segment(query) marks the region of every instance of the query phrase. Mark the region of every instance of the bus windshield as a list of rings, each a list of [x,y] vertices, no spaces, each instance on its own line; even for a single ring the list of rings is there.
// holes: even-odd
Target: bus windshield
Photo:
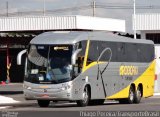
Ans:
[[[71,80],[72,78],[72,67],[71,63],[72,49],[72,45],[31,45],[28,52],[27,72],[25,79],[26,81],[34,83],[49,83],[56,84],[66,82]]]

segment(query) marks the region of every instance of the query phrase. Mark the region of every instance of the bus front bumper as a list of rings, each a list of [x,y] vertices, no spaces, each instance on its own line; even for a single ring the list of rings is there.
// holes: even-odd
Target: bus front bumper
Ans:
[[[71,95],[73,94],[72,91],[72,87],[67,88],[63,88],[58,86],[50,85],[51,86],[45,85],[47,86],[41,85],[35,85],[33,86],[28,83],[25,83],[23,87],[24,95],[25,99],[28,100],[54,100],[52,101],[57,100],[74,100],[73,96]]]
[[[24,96],[26,100],[74,100],[71,95],[71,92],[66,90],[66,91],[57,92],[55,93],[56,92],[51,93],[37,92],[32,90],[28,90],[24,89]],[[47,90],[46,88],[45,90]]]

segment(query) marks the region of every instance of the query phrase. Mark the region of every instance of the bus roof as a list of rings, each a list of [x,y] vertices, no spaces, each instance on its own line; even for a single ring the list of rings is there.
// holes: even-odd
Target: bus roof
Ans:
[[[54,31],[56,32],[46,32],[41,34],[37,36],[31,40],[30,44],[38,44],[42,45],[41,44],[45,45],[58,44],[73,44],[80,41],[85,40],[92,40],[103,41],[120,42],[137,43],[142,43],[151,44],[155,44],[152,41],[143,39],[136,39],[136,40],[134,39],[122,36],[119,36],[110,32],[96,31],[69,31],[71,32],[65,31],[58,31],[60,32]]]

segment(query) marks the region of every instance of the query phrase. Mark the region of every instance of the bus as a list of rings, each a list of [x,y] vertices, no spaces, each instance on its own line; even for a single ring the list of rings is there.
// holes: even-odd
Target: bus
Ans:
[[[18,64],[21,64],[21,57],[26,51],[27,55],[25,64],[24,87],[24,96],[26,100],[37,100],[39,107],[48,107],[51,101],[72,101],[76,102],[78,106],[96,105],[103,104],[105,100],[115,100],[121,103],[126,103],[131,104],[136,103],[140,103],[142,97],[149,97],[153,95],[154,89],[155,68],[154,51],[154,44],[152,41],[143,39],[133,39],[121,36],[116,35],[110,32],[100,31],[87,31],[63,31],[56,32],[46,32],[39,35],[31,40],[28,49],[22,51],[18,54],[18,58],[17,60]]]

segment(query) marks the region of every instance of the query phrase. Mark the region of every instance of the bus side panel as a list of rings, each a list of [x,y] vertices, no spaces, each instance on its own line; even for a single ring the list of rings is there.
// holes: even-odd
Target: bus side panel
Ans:
[[[155,72],[155,61],[153,61],[149,66],[145,72],[134,82],[136,85],[137,87],[139,83],[142,83],[143,87],[143,97],[146,97],[153,96],[154,90],[154,86]]]
[[[100,72],[98,76],[98,67],[97,62],[93,62],[95,63],[90,64],[86,69],[80,76],[75,79],[76,82],[77,80],[76,87],[76,91],[78,87],[82,88],[87,78],[88,80],[86,81],[90,84],[91,88],[91,99],[104,99],[107,97],[109,99],[110,96],[110,99],[127,98],[130,86],[130,84],[137,80],[137,78],[140,76],[132,76],[132,79],[129,78],[131,77],[125,76],[121,76],[120,73],[120,68],[123,64],[124,67],[124,65],[128,67],[129,66],[139,66],[140,70],[138,75],[140,75],[146,71],[144,70],[148,69],[145,67],[149,65],[146,63],[128,63],[114,62],[110,62],[109,65],[102,75]],[[99,63],[99,70],[102,71],[105,67],[107,63],[108,62],[101,62],[103,63]],[[103,78],[105,90],[103,87],[101,76]],[[105,91],[106,93],[106,97],[105,96]]]
[[[98,65],[96,63],[98,62],[96,62],[94,63],[88,67],[89,68],[85,71],[75,79],[74,79],[73,83],[74,81],[74,90],[78,90],[78,93],[74,95],[74,97],[81,98],[82,98],[82,92],[84,88],[85,85],[88,84],[89,84],[91,88],[91,93],[90,91],[91,97],[91,99],[103,99],[105,98],[103,90],[102,83],[100,79],[97,79]]]
[[[153,95],[154,89],[154,79],[155,65],[155,61],[153,61],[145,71],[141,73],[138,73],[141,75],[138,77],[133,81],[132,81],[129,83],[128,84],[126,87],[120,90],[114,94],[107,97],[105,98],[110,99],[114,99],[127,98],[129,93],[130,84],[132,83],[136,85],[136,89],[140,83],[142,84],[143,88],[143,97],[148,97]]]

